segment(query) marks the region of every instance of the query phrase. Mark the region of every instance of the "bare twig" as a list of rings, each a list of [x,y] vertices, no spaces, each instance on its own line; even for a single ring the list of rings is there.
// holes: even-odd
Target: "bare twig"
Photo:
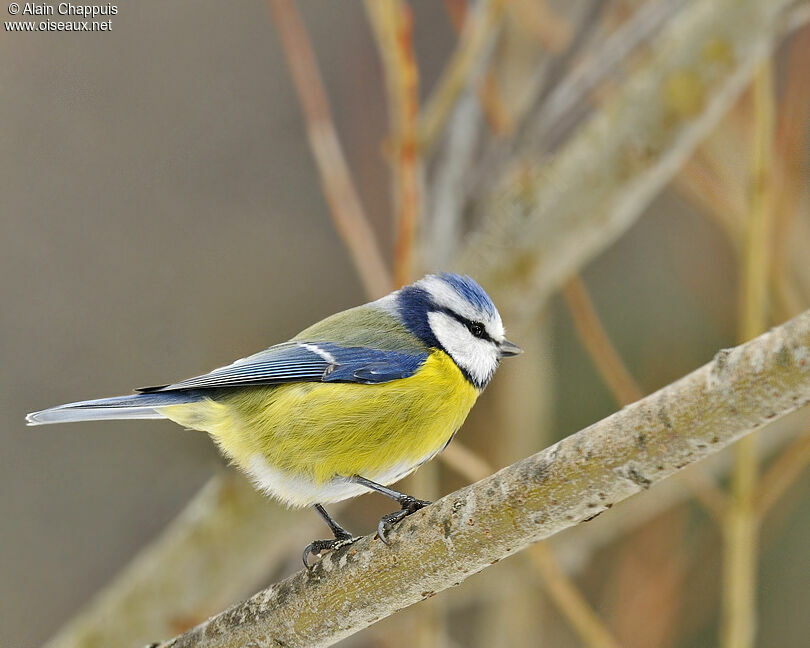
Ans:
[[[398,288],[411,280],[415,234],[421,210],[419,161],[417,154],[417,125],[419,94],[418,71],[413,51],[412,24],[412,14],[410,8],[400,0],[366,0],[366,9],[374,32],[381,57],[386,80],[391,132],[393,147],[393,164],[392,179],[397,228],[394,256],[394,286]]]
[[[574,275],[563,287],[562,292],[570,311],[579,338],[617,402],[623,406],[641,399],[644,394],[624,364],[603,327],[584,284],[578,275]],[[696,468],[677,476],[691,490],[697,499],[716,520],[722,521],[726,498],[724,494],[708,476]]]
[[[773,269],[777,292],[785,297],[784,301],[790,302],[795,291],[790,268],[791,249],[790,242],[794,232],[794,226],[803,189],[802,169],[806,167],[807,155],[807,124],[810,119],[810,85],[806,81],[807,63],[810,59],[810,28],[804,27],[793,39],[790,49],[784,93],[781,99],[776,131],[775,151],[778,163],[774,169],[774,194],[776,203],[774,210],[775,225],[774,230]]]
[[[368,293],[379,297],[390,290],[391,278],[352,180],[334,125],[312,47],[293,0],[268,0],[282,43],[288,64],[304,113],[309,141],[317,164],[323,189],[330,206],[330,211],[336,227],[347,248]]]
[[[615,350],[598,317],[583,282],[578,275],[574,275],[563,285],[562,294],[570,311],[578,336],[597,368],[603,380],[619,403],[625,405],[640,399],[643,393]]]
[[[442,452],[441,456],[445,465],[459,474],[470,482],[479,481],[494,471],[487,461],[465,446],[455,441]]]
[[[740,241],[739,225],[743,220],[742,214],[746,213],[743,192],[735,191],[724,183],[724,179],[718,176],[704,158],[701,147],[683,167],[673,181],[675,187],[687,197],[700,206],[718,223],[731,243],[736,249]]]
[[[676,14],[684,0],[655,0],[643,4],[588,58],[588,63],[576,68],[557,83],[550,85],[547,93],[538,98],[536,113],[531,117],[530,135],[537,144],[549,145],[549,136],[554,132],[554,141],[559,142],[562,138],[563,124],[573,124],[577,116],[581,117],[589,108],[588,95],[613,75],[623,61],[642,44],[652,39],[669,18]]]
[[[481,107],[472,92],[467,92],[458,102],[453,112],[453,118],[448,126],[445,143],[437,158],[432,189],[429,196],[430,218],[426,228],[424,245],[426,258],[434,268],[448,267],[456,255],[462,239],[462,215],[464,183],[480,138],[482,115]]]
[[[506,5],[508,11],[512,13],[516,21],[520,22],[528,31],[534,35],[545,49],[555,53],[562,51],[570,42],[573,34],[570,24],[551,7],[546,0],[513,0]]]
[[[325,558],[311,571],[301,572],[160,646],[164,648],[219,648],[250,645],[327,646],[404,607],[433,595],[524,547],[608,509],[614,503],[640,491],[769,422],[810,403],[810,315],[809,311],[740,347],[718,353],[714,360],[691,374],[578,433],[479,482],[451,494],[410,517],[390,534],[391,547],[370,536]]]
[[[457,32],[461,30],[466,19],[468,7],[467,8],[468,3],[467,0],[444,0],[444,5],[451,23],[453,27]]]
[[[746,648],[754,645],[756,629],[756,579],[758,532],[754,502],[757,482],[758,456],[755,436],[751,435],[735,446],[735,464],[732,476],[731,494],[724,527],[725,550],[724,557],[724,583],[723,606],[724,617],[722,643],[728,648]],[[754,93],[756,111],[754,136],[751,201],[742,260],[740,332],[741,340],[749,339],[765,329],[768,311],[767,290],[770,267],[770,254],[773,207],[770,185],[774,123],[774,104],[770,61],[762,64],[755,78]]]
[[[482,72],[497,31],[495,27],[503,12],[503,0],[479,0],[475,6],[467,9],[464,23],[457,46],[434,91],[423,109],[419,126],[419,145],[425,153],[432,147],[444,125],[447,118],[461,91],[476,80]]]
[[[720,524],[724,519],[728,504],[728,498],[724,491],[719,488],[714,478],[704,470],[703,466],[696,466],[679,474],[679,480],[686,485],[689,491],[710,515],[714,521]]]
[[[531,546],[528,551],[531,563],[542,576],[545,586],[559,609],[587,648],[619,648],[619,644],[573,583],[561,569],[551,549],[546,542],[540,542]]]
[[[780,453],[760,479],[755,497],[755,506],[757,517],[761,520],[778,500],[783,496],[810,462],[810,432],[805,432]]]
[[[462,256],[462,265],[477,268],[477,276],[494,289],[499,301],[511,315],[531,316],[548,295],[588,259],[606,247],[632,224],[744,89],[758,63],[767,55],[784,28],[783,12],[791,3],[787,0],[771,2],[695,0],[670,20],[652,46],[650,55],[643,66],[618,87],[612,98],[585,123],[547,165],[528,165],[514,169],[504,177],[492,203],[485,206],[492,215],[484,231],[472,240]],[[498,293],[497,286],[508,286],[509,292]]]
[[[471,200],[484,194],[491,186],[492,176],[503,169],[508,160],[514,159],[517,151],[526,148],[527,139],[538,122],[549,97],[567,83],[565,76],[573,62],[582,53],[592,34],[600,24],[600,18],[607,4],[607,0],[601,0],[584,9],[584,17],[580,19],[565,50],[557,56],[550,59],[545,66],[533,66],[540,69],[530,74],[524,85],[539,86],[536,90],[529,106],[513,110],[516,114],[506,140],[494,142],[470,174],[465,185],[465,195],[458,198],[460,204],[464,199]],[[569,76],[576,76],[575,70]]]

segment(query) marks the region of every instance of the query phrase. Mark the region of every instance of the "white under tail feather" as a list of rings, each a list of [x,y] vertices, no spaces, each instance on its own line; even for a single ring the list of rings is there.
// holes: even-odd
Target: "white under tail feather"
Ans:
[[[159,392],[91,400],[71,403],[28,414],[26,420],[28,425],[38,425],[56,423],[98,420],[131,419],[157,419],[166,418],[156,409],[166,406],[190,403],[199,400],[200,396],[186,392]]]
[[[55,423],[87,421],[94,420],[132,419],[160,419],[165,417],[153,408],[144,407],[120,408],[97,408],[63,409],[58,407],[28,414],[26,420],[28,425],[39,425]]]

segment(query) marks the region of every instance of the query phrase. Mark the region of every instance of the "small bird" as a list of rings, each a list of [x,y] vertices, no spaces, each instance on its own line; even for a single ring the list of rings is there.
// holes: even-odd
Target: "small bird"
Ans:
[[[376,530],[384,543],[393,524],[430,503],[389,488],[447,447],[478,397],[493,376],[502,358],[517,355],[522,350],[506,339],[501,317],[487,293],[472,278],[444,272],[427,276],[376,301],[329,316],[287,341],[200,376],[165,385],[137,389],[137,394],[70,403],[27,415],[29,425],[104,419],[169,419],[187,427],[208,432],[224,455],[250,477],[257,489],[292,507],[313,506],[334,534],[334,539],[313,541],[303,552],[304,565],[310,567],[309,557],[355,542],[355,538],[327,513],[323,505],[351,498],[372,490],[394,499],[401,509],[382,518]]]

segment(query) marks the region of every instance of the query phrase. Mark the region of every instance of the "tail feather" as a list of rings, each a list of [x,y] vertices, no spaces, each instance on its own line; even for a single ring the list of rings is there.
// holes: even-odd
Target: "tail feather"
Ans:
[[[200,400],[201,396],[193,392],[166,392],[129,395],[117,397],[96,399],[70,403],[28,414],[26,420],[28,425],[36,425],[67,422],[118,419],[155,419],[166,418],[156,409],[168,406],[192,403]]]

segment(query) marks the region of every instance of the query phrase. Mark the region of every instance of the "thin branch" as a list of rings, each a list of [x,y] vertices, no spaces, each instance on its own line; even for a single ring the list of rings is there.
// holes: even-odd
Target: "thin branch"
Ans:
[[[164,648],[219,648],[251,645],[261,648],[277,645],[318,647],[331,645],[380,619],[462,581],[516,551],[609,509],[613,504],[651,486],[689,464],[714,453],[753,430],[810,403],[810,311],[740,347],[719,352],[711,362],[674,383],[541,452],[447,496],[426,509],[416,512],[391,533],[388,547],[372,536],[327,556],[310,571],[301,571],[174,639],[160,645]]]
[[[535,36],[542,47],[553,53],[560,53],[571,41],[573,34],[572,28],[568,21],[564,18],[544,0],[513,0],[507,4],[507,10],[512,13],[516,21],[519,21],[528,32]]]
[[[726,185],[723,178],[718,176],[704,158],[702,146],[690,160],[686,163],[673,180],[674,186],[689,199],[697,204],[718,223],[735,249],[739,246],[739,224],[744,220],[742,216],[746,208],[744,201],[743,192],[736,191]]]
[[[756,632],[756,584],[758,532],[754,503],[757,482],[758,454],[755,434],[740,441],[735,448],[735,464],[732,474],[730,499],[724,527],[724,575],[722,644],[728,648],[747,648],[754,645]],[[740,323],[740,339],[749,339],[765,329],[768,310],[767,291],[770,269],[771,232],[773,221],[773,200],[770,190],[770,177],[773,157],[774,103],[771,62],[761,64],[754,81],[755,119],[750,210],[747,223],[741,272]]]
[[[155,638],[172,634],[247,594],[257,581],[278,570],[280,564],[323,530],[314,516],[295,517],[259,496],[247,482],[236,474],[215,476],[160,536],[141,551],[125,569],[47,644],[47,648],[84,648],[94,641],[95,645],[139,648]],[[691,479],[692,474],[706,470],[717,477],[727,474],[730,465],[728,453],[718,453],[695,467],[684,469],[682,479],[665,481],[657,487],[655,497],[634,498],[613,509],[610,516],[600,516],[585,526],[574,527],[550,539],[556,558],[566,572],[575,573],[587,562],[587,558],[619,537],[683,501],[688,492],[677,484]],[[767,455],[794,439],[795,424],[777,423],[761,438],[760,449]],[[238,515],[233,515],[231,499],[207,496],[220,491],[223,479],[237,488]],[[281,540],[267,541],[273,531],[280,528],[290,529]],[[479,478],[465,468],[458,471],[472,482],[492,472],[487,469]],[[438,457],[446,463],[448,452],[460,447],[457,439]],[[191,576],[199,573],[199,564],[206,565],[207,578],[201,581]],[[800,425],[810,425],[810,408],[806,408]],[[222,529],[223,535],[208,533],[203,529]],[[214,565],[227,569],[219,579]],[[235,560],[239,569],[228,569]]]
[[[294,3],[290,0],[268,0],[283,47],[285,56],[303,109],[310,145],[317,164],[323,190],[329,204],[331,214],[337,230],[345,244],[368,293],[379,297],[390,290],[391,278],[351,177],[332,119],[327,97],[317,65],[312,46]]]
[[[724,491],[719,488],[715,480],[705,471],[703,466],[695,466],[678,476],[679,481],[686,485],[689,491],[710,515],[715,522],[722,524],[727,510],[728,498]]]
[[[419,145],[425,155],[434,145],[460,93],[481,75],[497,31],[495,27],[503,14],[503,0],[479,0],[475,7],[468,7],[458,43],[435,89],[423,109],[419,125]]]
[[[394,254],[394,287],[399,287],[410,282],[412,273],[414,240],[421,209],[419,160],[417,153],[417,136],[419,101],[419,76],[413,48],[413,17],[410,8],[401,0],[367,0],[365,4],[367,14],[373,29],[383,65],[386,82],[393,153],[392,180],[397,229]]]
[[[644,394],[624,364],[603,327],[581,278],[574,274],[563,286],[562,294],[570,311],[578,337],[596,366],[604,382],[620,405],[626,405],[640,399]]]
[[[433,173],[432,189],[429,193],[430,216],[426,227],[423,247],[427,261],[434,268],[447,268],[456,255],[462,239],[462,221],[463,187],[481,135],[482,109],[472,92],[467,92],[458,102],[453,112],[453,118],[447,127],[444,145],[438,155]]]
[[[468,12],[468,4],[467,0],[444,0],[444,5],[452,26],[456,32],[459,32],[462,28]]]
[[[532,566],[541,574],[546,589],[560,611],[581,640],[583,644],[589,648],[619,648],[620,644],[613,636],[573,582],[561,568],[547,542],[538,542],[527,549]]]
[[[586,288],[579,275],[575,275],[562,287],[562,293],[570,311],[579,338],[617,402],[623,406],[639,400],[644,394],[626,367],[603,327]],[[677,476],[692,491],[696,498],[717,521],[722,521],[726,500],[725,495],[708,476],[696,468]]]
[[[753,159],[749,191],[750,201],[746,227],[740,286],[740,340],[746,340],[762,332],[767,325],[768,298],[767,291],[771,255],[774,197],[772,193],[773,142],[775,120],[774,92],[770,60],[762,64],[755,78],[753,89],[755,108]]]
[[[553,79],[547,90],[535,101],[537,108],[528,125],[527,137],[531,137],[536,144],[553,147],[555,142],[560,142],[573,123],[590,109],[589,95],[616,73],[631,54],[643,44],[651,41],[666,22],[682,7],[684,0],[655,0],[643,4],[622,24],[589,56],[587,63],[575,68],[563,78]],[[581,29],[582,33],[577,40],[584,40],[590,32],[586,20]],[[600,7],[592,9],[598,15],[607,3],[602,2]]]
[[[510,114],[498,87],[498,82],[494,69],[489,65],[480,84],[477,93],[484,113],[491,130],[498,136],[510,132],[513,127],[513,120]],[[445,6],[449,15],[451,23],[456,34],[460,33],[465,23],[467,12],[466,0],[445,0]],[[447,119],[451,128],[456,119],[452,116]],[[454,110],[458,112],[458,107]]]
[[[619,237],[641,214],[650,201],[672,177],[745,88],[757,64],[766,57],[785,28],[783,11],[793,3],[787,0],[764,3],[755,0],[695,0],[673,17],[655,40],[643,65],[618,86],[612,97],[588,119],[546,165],[528,163],[512,169],[501,178],[492,201],[479,206],[490,214],[486,228],[471,240],[458,265],[476,268],[476,276],[495,292],[502,309],[510,312],[510,322],[517,315],[531,317],[547,296],[581,266]]]
[[[494,471],[487,461],[464,445],[455,441],[446,447],[440,456],[446,466],[471,482],[479,481],[488,475],[492,474]]]
[[[810,28],[805,27],[794,38],[790,47],[789,58],[785,67],[787,72],[777,123],[775,150],[777,157],[774,173],[775,217],[773,259],[773,271],[777,294],[783,296],[783,301],[789,304],[795,291],[790,270],[791,249],[790,245],[803,190],[802,170],[806,168],[808,144],[808,132],[807,125],[810,120],[810,84],[806,82],[807,64],[810,59]]]
[[[568,78],[577,76],[577,69],[566,75],[576,58],[581,55],[593,33],[600,24],[600,18],[607,4],[606,0],[602,0],[584,9],[584,16],[578,21],[566,50],[552,58],[536,72],[527,75],[526,83],[529,87],[538,86],[531,94],[535,95],[527,106],[521,106],[517,112],[521,113],[513,118],[513,124],[508,133],[509,137],[490,146],[467,179],[464,196],[459,197],[459,201],[472,200],[481,195],[490,188],[492,176],[503,168],[507,162],[514,159],[519,149],[525,147],[528,138],[548,102],[549,96],[566,87],[568,83]],[[602,52],[597,52],[597,60]],[[586,97],[581,97],[584,104]]]
[[[810,433],[805,432],[782,451],[779,457],[775,459],[760,479],[755,497],[755,508],[757,517],[761,520],[778,500],[786,493],[789,488],[798,478],[810,462]]]

